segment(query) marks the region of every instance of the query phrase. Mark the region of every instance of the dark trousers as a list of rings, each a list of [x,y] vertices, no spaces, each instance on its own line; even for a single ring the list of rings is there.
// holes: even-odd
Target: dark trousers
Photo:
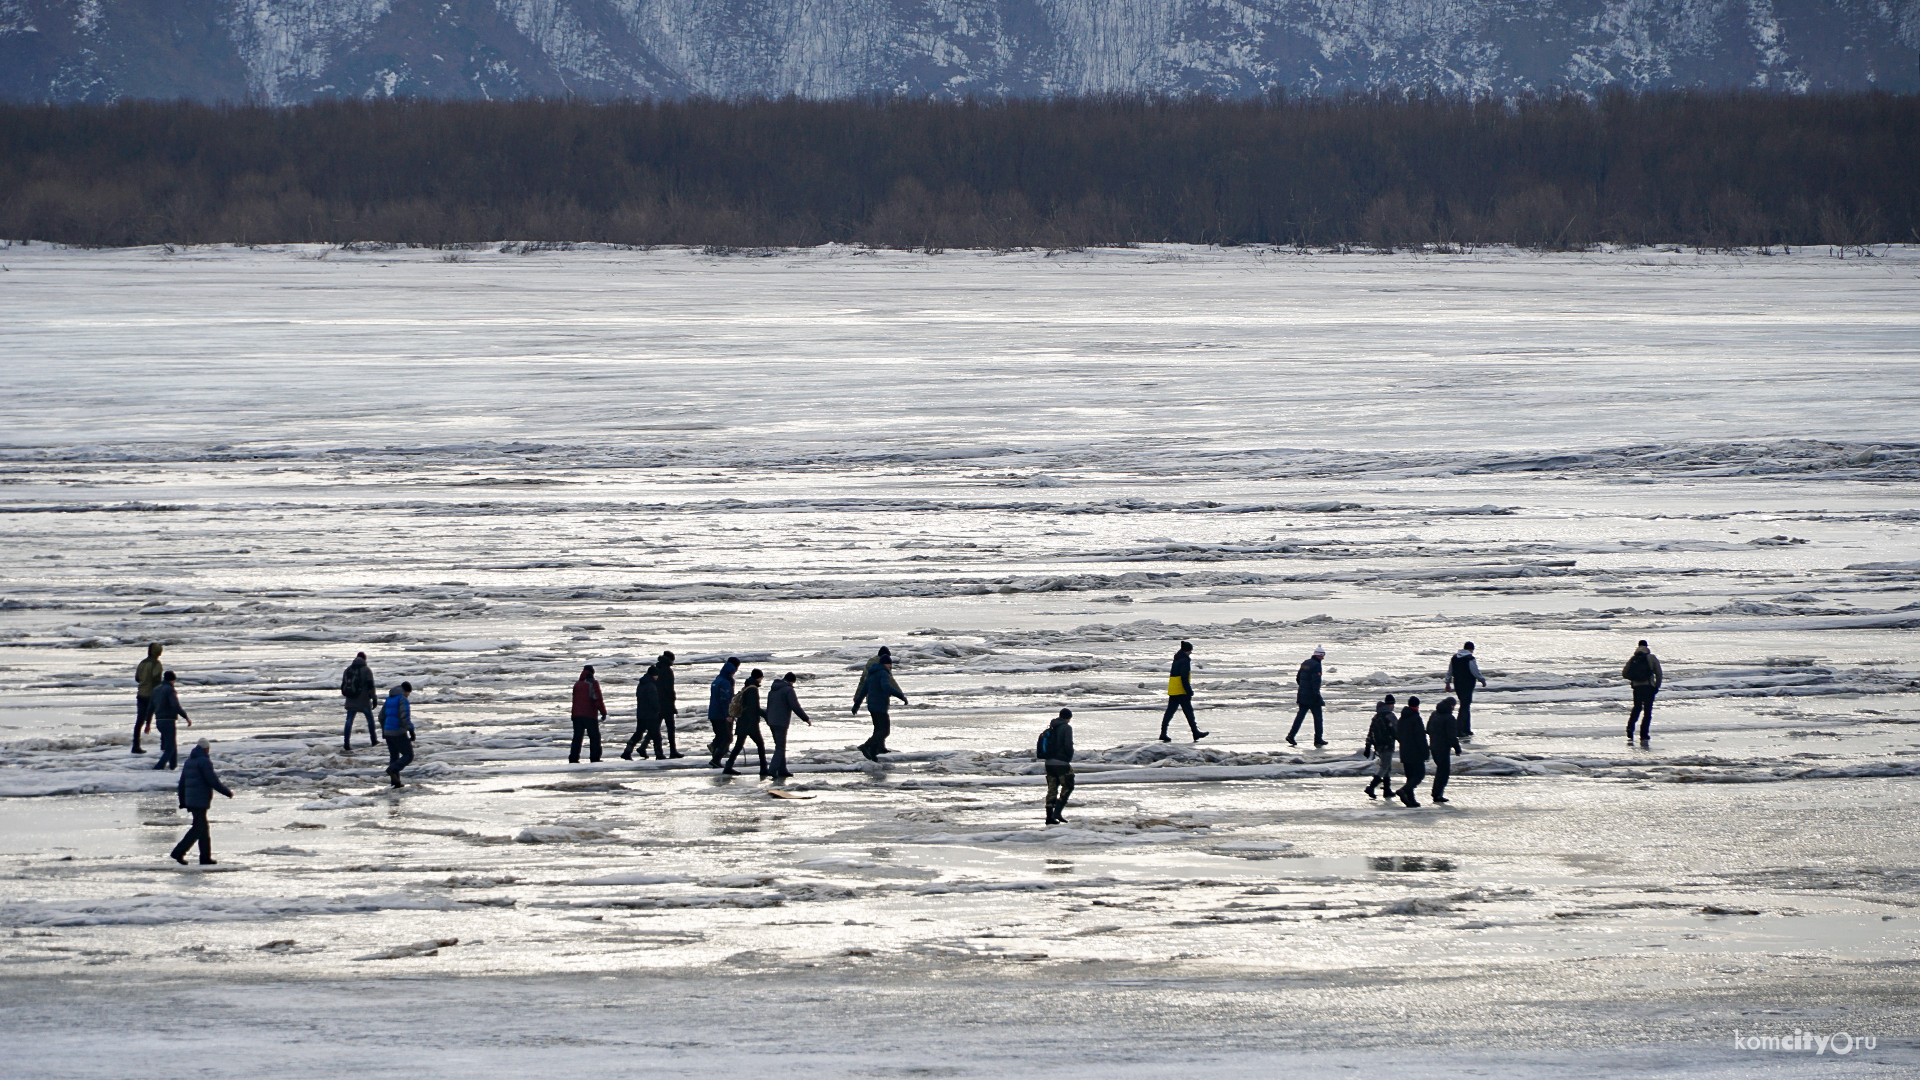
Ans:
[[[178,766],[178,758],[176,724],[173,720],[162,719],[155,722],[160,738],[160,756],[155,764],[154,769],[171,769]]]
[[[1426,775],[1426,763],[1424,759],[1411,759],[1403,757],[1402,763],[1406,776],[1406,785],[1396,793],[1404,802],[1412,803],[1418,786]]]
[[[132,746],[132,752],[141,752],[141,737],[143,729],[151,726],[153,715],[153,705],[150,697],[136,697],[136,720],[133,731]]]
[[[1632,738],[1636,720],[1640,726],[1640,738],[1644,740],[1648,738],[1654,701],[1658,688],[1634,686],[1633,691],[1633,704],[1627,724],[1627,737]]]
[[[369,745],[377,745],[380,741],[377,725],[371,711],[371,703],[354,704],[350,703],[346,706],[345,725],[343,729],[343,745],[350,750],[355,714],[364,714],[367,724]]]
[[[763,776],[769,771],[765,743],[758,719],[742,718],[735,726],[735,738],[729,755],[725,764],[727,768],[731,768],[747,741],[751,739],[755,745],[759,761],[759,771]]]
[[[772,738],[774,746],[771,765],[771,776],[776,779],[784,779],[792,776],[787,766],[786,749],[790,723],[775,723],[770,720],[767,726]]]
[[[1457,724],[1459,736],[1463,738],[1472,736],[1471,715],[1471,707],[1476,684],[1470,683],[1463,685],[1456,685],[1455,690],[1458,700]]]
[[[573,732],[569,759],[569,763],[579,763],[583,737],[587,738],[590,744],[590,761],[599,762],[602,756],[601,737],[598,718],[594,716],[574,716],[572,720]]]
[[[643,719],[637,721],[635,732],[626,745],[624,756],[631,756],[638,745],[641,758],[647,757],[647,746],[651,742],[656,758],[664,759],[666,755],[662,747],[661,721],[657,719],[648,720]]]
[[[1075,787],[1075,777],[1071,764],[1048,761],[1046,765],[1047,790],[1046,805],[1048,821],[1053,820],[1063,810]]]
[[[890,733],[890,715],[888,710],[883,709],[875,710],[870,708],[870,715],[873,729],[870,738],[862,744],[862,749],[876,755],[887,752],[886,740]]]
[[[718,768],[724,756],[731,746],[733,734],[733,722],[731,718],[709,718],[715,735],[708,745],[710,759],[710,767]]]
[[[1307,714],[1311,712],[1314,723],[1314,741],[1316,745],[1324,743],[1323,729],[1324,719],[1324,701],[1312,703],[1299,703],[1296,715],[1287,739],[1292,740],[1297,735]]]
[[[1191,732],[1197,736],[1199,731],[1195,718],[1191,693],[1182,695],[1170,695],[1163,717],[1161,734],[1163,738],[1167,736],[1170,723],[1177,711],[1183,711]]]
[[[199,849],[199,863],[204,864],[212,863],[210,835],[206,808],[191,808],[192,825],[172,851],[171,856],[177,860],[182,858],[185,854],[197,841]]]
[[[669,713],[663,720],[667,752],[672,756],[680,756],[677,747],[677,737],[675,723],[675,717]]]
[[[1451,754],[1446,752],[1438,752],[1433,759],[1433,777],[1430,791],[1431,797],[1437,800],[1442,797],[1450,776],[1450,762]]]
[[[400,771],[413,761],[412,735],[403,731],[387,731],[386,740],[390,761],[387,772],[397,777]]]

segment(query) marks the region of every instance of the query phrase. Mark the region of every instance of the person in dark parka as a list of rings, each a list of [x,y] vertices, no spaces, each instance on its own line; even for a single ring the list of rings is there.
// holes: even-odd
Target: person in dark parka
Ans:
[[[1163,715],[1160,741],[1171,742],[1168,730],[1176,711],[1183,712],[1190,729],[1192,740],[1196,742],[1210,734],[1198,728],[1192,703],[1191,658],[1193,647],[1192,642],[1182,640],[1170,667],[1167,691],[1168,701]]]
[[[152,696],[154,721],[160,734],[161,750],[160,756],[155,765],[155,769],[172,769],[179,764],[175,720],[184,720],[189,727],[193,724],[180,703],[175,684],[175,672],[165,671],[161,683]]]
[[[766,713],[768,727],[775,743],[771,771],[772,779],[779,780],[790,778],[793,774],[788,770],[786,756],[787,741],[791,718],[797,716],[811,727],[811,721],[798,701],[795,687],[796,673],[790,672],[774,682],[767,694]]]
[[[722,770],[725,775],[739,775],[733,766],[749,737],[755,745],[759,761],[759,777],[768,778],[770,770],[760,723],[765,715],[761,702],[761,687],[764,673],[759,669],[752,669],[737,696],[739,705],[737,715],[733,717],[735,736],[731,751]]]
[[[1377,768],[1365,790],[1370,799],[1374,798],[1376,787],[1380,787],[1386,797],[1392,797],[1393,787],[1391,780],[1395,729],[1395,696],[1388,693],[1377,705],[1369,726],[1363,756],[1377,760]]]
[[[1290,745],[1297,745],[1295,737],[1299,732],[1305,716],[1311,711],[1314,722],[1314,746],[1321,747],[1327,745],[1324,738],[1323,725],[1324,699],[1321,694],[1322,676],[1322,661],[1325,655],[1324,647],[1316,647],[1312,655],[1302,663],[1296,674],[1297,689],[1296,694],[1297,710],[1291,730],[1285,741]]]
[[[1073,732],[1069,721],[1072,715],[1069,709],[1063,708],[1040,738],[1038,749],[1044,761],[1047,787],[1045,824],[1064,823],[1063,810],[1075,787],[1075,779],[1072,763],[1074,756]]]
[[[1450,660],[1444,690],[1458,694],[1459,706],[1457,728],[1459,737],[1469,739],[1473,736],[1471,722],[1471,706],[1476,686],[1486,686],[1486,680],[1482,675],[1474,653],[1475,647],[1473,641],[1466,641],[1461,650],[1457,651]]]
[[[141,745],[142,731],[152,732],[152,695],[162,681],[164,666],[160,659],[164,648],[159,642],[148,645],[148,656],[136,666],[136,721],[134,726],[131,753],[142,754],[147,752]]]
[[[1443,794],[1450,777],[1450,755],[1463,752],[1459,740],[1457,720],[1454,713],[1455,699],[1450,697],[1442,700],[1435,708],[1426,726],[1427,740],[1434,767],[1430,797],[1433,802],[1443,804],[1450,802]]]
[[[1622,670],[1622,677],[1628,680],[1632,689],[1633,703],[1626,727],[1627,739],[1633,739],[1636,720],[1640,728],[1640,738],[1643,744],[1649,740],[1652,709],[1655,698],[1663,683],[1663,670],[1659,660],[1651,651],[1647,641],[1643,638]]]
[[[671,651],[663,651],[658,658],[655,665],[661,714],[666,738],[667,756],[673,758],[685,757],[677,748],[676,720],[677,712],[677,700],[673,668],[675,657]]]
[[[1428,758],[1427,740],[1419,711],[1419,697],[1409,697],[1407,706],[1402,712],[1396,727],[1395,738],[1407,783],[1396,793],[1405,806],[1416,807],[1420,805],[1415,798],[1416,788],[1425,775],[1425,764]]]
[[[587,664],[573,687],[571,704],[572,734],[569,763],[579,763],[583,737],[590,743],[590,762],[600,762],[602,755],[600,725],[607,715],[603,694],[595,676],[595,668]]]
[[[379,745],[380,740],[373,711],[377,704],[376,682],[364,652],[360,652],[342,674],[341,688],[347,714],[343,731],[343,752],[350,752],[355,714],[365,714],[370,745]]]
[[[177,785],[179,807],[189,810],[193,824],[172,851],[171,858],[185,866],[185,852],[197,842],[199,849],[199,864],[216,865],[211,853],[210,833],[207,816],[213,792],[217,791],[231,799],[234,793],[221,782],[211,764],[208,739],[201,738],[190,753]]]
[[[734,692],[734,676],[741,662],[738,657],[729,657],[722,666],[716,678],[710,683],[707,715],[713,731],[713,737],[709,744],[710,768],[720,768],[723,755],[727,753],[732,741],[732,724],[729,711]]]
[[[631,761],[637,743],[642,758],[646,758],[648,743],[652,744],[657,759],[665,760],[666,754],[662,748],[661,733],[662,711],[656,665],[647,667],[636,688],[636,728],[620,757]]]
[[[892,659],[890,649],[884,645],[865,668],[853,703],[852,712],[856,716],[863,701],[867,704],[874,729],[869,739],[860,746],[860,752],[871,761],[876,761],[879,754],[889,752],[885,742],[890,734],[890,700],[896,697],[905,704],[908,699],[891,674]]]

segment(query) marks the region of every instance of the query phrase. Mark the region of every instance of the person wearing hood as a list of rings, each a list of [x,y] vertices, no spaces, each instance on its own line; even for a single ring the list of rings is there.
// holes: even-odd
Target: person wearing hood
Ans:
[[[176,734],[176,720],[183,720],[191,727],[192,723],[180,702],[175,685],[176,677],[173,671],[165,671],[161,685],[154,691],[152,699],[154,720],[159,731],[161,742],[161,753],[153,769],[172,769],[179,764]]]
[[[891,673],[892,659],[890,648],[882,646],[875,657],[865,666],[854,700],[852,714],[857,715],[863,700],[867,704],[874,729],[869,739],[860,746],[860,752],[871,761],[877,761],[878,755],[889,751],[885,744],[890,732],[890,706],[892,698],[897,698],[904,704],[908,700],[895,681]]]
[[[723,755],[728,752],[732,741],[732,723],[729,714],[734,692],[734,676],[742,662],[736,657],[729,657],[722,666],[717,677],[710,683],[708,718],[714,733],[709,745],[710,768],[720,769]]]
[[[1160,742],[1171,742],[1168,730],[1176,711],[1182,711],[1190,729],[1192,740],[1196,742],[1210,734],[1198,728],[1192,703],[1191,666],[1192,642],[1182,640],[1170,667],[1167,690],[1168,700],[1163,716]]]
[[[1632,689],[1633,703],[1626,727],[1627,739],[1632,741],[1636,720],[1640,727],[1640,739],[1643,744],[1649,740],[1651,715],[1655,697],[1663,684],[1663,671],[1660,661],[1651,651],[1647,640],[1641,639],[1632,655],[1622,670],[1622,677],[1628,680]]]
[[[777,781],[787,779],[793,775],[787,767],[786,748],[791,718],[797,716],[811,727],[810,719],[798,701],[795,687],[796,673],[790,672],[774,682],[767,694],[766,705],[767,725],[775,743],[770,776]]]
[[[1395,737],[1407,783],[1396,793],[1405,806],[1419,807],[1415,796],[1418,785],[1425,775],[1425,764],[1428,758],[1428,749],[1425,731],[1419,711],[1419,697],[1411,696],[1397,723]]]
[[[1377,760],[1377,768],[1365,789],[1368,799],[1374,799],[1377,786],[1385,797],[1392,797],[1393,787],[1391,780],[1395,731],[1395,696],[1389,693],[1378,703],[1370,723],[1362,756]]]
[[[1311,711],[1314,721],[1314,747],[1326,747],[1323,728],[1324,699],[1321,694],[1322,676],[1322,661],[1326,654],[1324,647],[1316,647],[1311,656],[1301,664],[1296,674],[1296,693],[1297,713],[1286,741],[1290,745],[1297,745],[1296,739],[1306,715]]]
[[[345,726],[343,732],[343,752],[351,752],[351,739],[356,714],[365,714],[370,746],[379,744],[380,740],[373,711],[377,703],[375,675],[370,670],[366,654],[361,651],[343,673],[340,687],[346,710]]]
[[[724,775],[739,775],[733,766],[746,741],[751,738],[756,747],[759,763],[759,777],[765,780],[770,772],[760,722],[765,714],[762,708],[760,690],[764,673],[759,669],[752,669],[730,708],[734,723],[735,735],[731,750],[722,770]]]
[[[1450,802],[1443,794],[1450,777],[1450,762],[1452,754],[1463,752],[1459,742],[1457,724],[1454,712],[1455,698],[1448,697],[1437,704],[1426,726],[1427,741],[1433,764],[1433,778],[1430,793],[1431,801],[1441,804]]]
[[[410,718],[410,704],[411,682],[403,682],[390,690],[383,706],[383,732],[389,755],[389,765],[386,771],[390,778],[390,785],[396,789],[403,786],[399,773],[414,760],[413,745],[415,729]]]
[[[602,754],[600,725],[607,715],[603,694],[595,676],[595,668],[586,664],[573,687],[571,706],[572,734],[569,763],[579,763],[583,739],[589,742],[590,751],[589,760],[596,763],[601,761]]]
[[[171,852],[171,859],[185,866],[185,853],[197,842],[199,850],[198,862],[202,865],[215,865],[217,861],[212,858],[208,817],[213,792],[217,791],[228,798],[233,798],[233,792],[221,782],[211,764],[208,739],[201,738],[190,753],[177,784],[178,806],[191,812],[192,826]]]
[[[1471,725],[1471,706],[1476,686],[1486,686],[1486,680],[1481,673],[1474,652],[1475,646],[1472,641],[1466,641],[1461,649],[1454,654],[1450,661],[1444,689],[1458,695],[1459,709],[1457,724],[1459,738],[1469,739],[1473,737]]]
[[[148,752],[141,745],[142,731],[151,732],[153,725],[152,695],[162,681],[164,668],[160,659],[164,648],[159,642],[148,645],[147,657],[136,666],[136,716],[131,747],[131,754],[143,754]]]
[[[632,760],[635,746],[639,746],[642,759],[646,758],[648,743],[652,744],[657,759],[662,760],[666,758],[661,739],[662,709],[657,671],[659,665],[652,665],[646,669],[639,681],[636,690],[636,728],[620,756],[625,760]]]
[[[677,714],[677,701],[673,668],[675,657],[672,651],[662,651],[654,666],[660,704],[660,712],[664,728],[667,756],[671,758],[685,757],[677,748],[676,718]]]
[[[1070,721],[1072,715],[1070,709],[1062,708],[1039,738],[1035,752],[1044,762],[1047,787],[1045,823],[1049,825],[1064,823],[1063,811],[1075,787],[1075,778],[1072,764],[1074,757],[1073,733]]]

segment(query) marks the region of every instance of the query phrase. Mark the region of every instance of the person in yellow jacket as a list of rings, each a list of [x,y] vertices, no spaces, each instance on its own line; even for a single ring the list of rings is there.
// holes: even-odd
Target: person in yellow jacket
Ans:
[[[151,732],[154,718],[153,694],[162,681],[164,672],[160,657],[163,651],[162,644],[154,643],[149,645],[147,658],[138,664],[136,670],[137,691],[136,708],[136,721],[134,726],[131,753],[136,754],[148,753],[141,745],[142,731]]]
[[[1194,742],[1206,737],[1209,733],[1198,729],[1192,704],[1191,665],[1192,642],[1183,640],[1173,660],[1168,681],[1168,701],[1163,717],[1160,741],[1171,742],[1168,729],[1176,710],[1183,710]]]

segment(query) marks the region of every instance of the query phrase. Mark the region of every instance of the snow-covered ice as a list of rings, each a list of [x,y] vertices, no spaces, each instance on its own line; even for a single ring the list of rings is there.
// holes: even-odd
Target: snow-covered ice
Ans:
[[[687,1074],[746,1068],[809,1076],[1244,1076],[1386,1068],[1450,1074],[1914,1075],[1920,729],[1920,248],[1856,258],[1663,252],[1345,256],[1167,247],[1055,253],[573,251],[67,250],[0,248],[0,657],[12,689],[0,707],[0,1011],[13,1076]],[[1446,805],[1403,810],[1367,800],[1361,739],[1380,693],[1439,698],[1447,656],[1471,637],[1488,678]],[[157,640],[235,798],[213,807],[217,867],[180,869],[164,856],[185,825],[168,775],[128,753],[134,664]],[[705,685],[725,656],[798,680],[815,726],[794,728],[792,800],[703,768]],[[365,649],[383,688],[410,679],[422,739],[409,788],[384,787],[384,753],[340,751],[339,669]],[[621,762],[635,678],[663,647],[677,652],[683,760]],[[909,696],[879,767],[855,752],[854,673],[884,643]],[[1067,704],[1083,759],[1066,824],[1043,826],[1033,734]],[[568,687],[592,662],[615,709],[604,763],[566,764]],[[1626,743],[1621,664],[1644,636],[1666,665],[1650,748]],[[1204,742],[1156,741],[1168,659],[1191,638]],[[1288,747],[1294,667],[1326,646],[1329,748]],[[1736,1049],[1733,1039],[1803,1031],[1877,1039],[1847,1054]]]

